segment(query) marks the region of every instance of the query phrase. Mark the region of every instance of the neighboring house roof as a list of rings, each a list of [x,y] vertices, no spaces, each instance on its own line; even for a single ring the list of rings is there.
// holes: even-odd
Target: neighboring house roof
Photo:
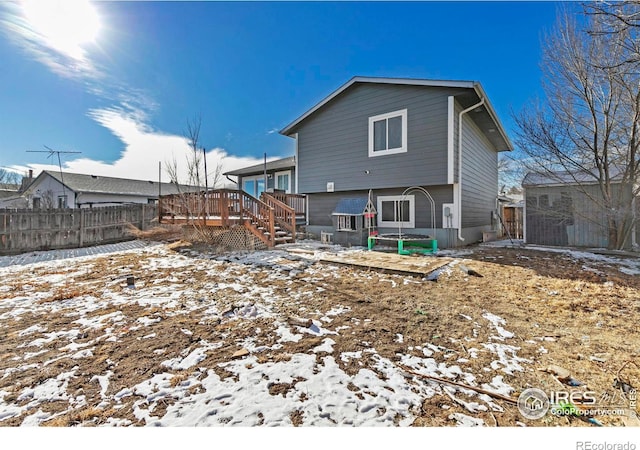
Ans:
[[[295,157],[289,157],[285,158],[267,162],[266,167],[267,172],[284,169],[287,169],[295,167]],[[265,164],[263,163],[227,172],[222,175],[243,176],[263,173],[265,168]]]
[[[91,175],[63,172],[63,173],[45,170],[38,176],[36,180],[47,175],[62,183],[69,189],[77,193],[101,193],[125,195],[134,195],[145,196],[155,198],[158,196],[158,182]],[[179,190],[178,185],[171,183],[161,183],[161,188],[160,190],[162,195],[173,194],[186,191],[199,189],[196,187],[181,185]],[[35,186],[35,182],[31,185]]]
[[[23,199],[24,198],[20,195],[13,192],[9,194],[11,195],[3,195],[6,194],[6,191],[0,191],[0,200],[4,203],[17,200]]]
[[[342,198],[338,203],[335,209],[332,214],[335,215],[362,215],[364,212],[368,202],[368,197],[363,197],[361,198]]]
[[[7,199],[13,197],[19,197],[19,193],[17,191],[13,190],[8,190],[0,189],[0,199]]]
[[[0,191],[10,191],[17,192],[20,188],[20,184],[6,183],[0,183]]]
[[[486,135],[498,151],[506,150],[513,151],[513,146],[508,137],[505,131],[480,83],[475,81],[438,80],[420,79],[398,78],[366,77],[356,76],[351,79],[281,130],[280,134],[290,136],[298,125],[322,107],[357,83],[368,83],[389,84],[466,89],[469,90],[475,94],[468,104],[463,105],[465,108],[477,102],[481,99],[486,99],[484,104],[487,113],[485,118],[476,115],[476,120],[481,128],[486,129],[493,129],[498,131],[498,133],[490,133],[495,136]]]
[[[547,186],[573,185],[586,184],[597,184],[598,182],[596,174],[585,171],[581,172],[558,171],[556,172],[542,173],[528,172],[525,176],[522,182],[522,187]]]

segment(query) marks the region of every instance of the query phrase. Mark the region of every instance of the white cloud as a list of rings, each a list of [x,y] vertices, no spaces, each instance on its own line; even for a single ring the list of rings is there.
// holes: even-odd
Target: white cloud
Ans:
[[[40,1],[4,4],[5,13],[0,18],[5,34],[13,43],[27,52],[35,59],[47,67],[56,74],[64,77],[78,80],[90,78],[96,79],[103,76],[88,57],[86,52],[82,47],[82,38],[73,34],[73,30],[78,31],[86,26],[86,16],[75,16],[71,13],[86,15],[87,11],[82,8],[89,8],[88,2],[76,1],[72,3],[56,3]],[[67,5],[55,17],[51,17],[51,11],[55,11],[62,5]],[[48,23],[48,27],[43,26]]]
[[[124,149],[119,159],[112,163],[107,163],[86,158],[79,158],[63,162],[63,171],[134,179],[157,180],[159,163],[162,163],[162,181],[170,181],[166,169],[168,163],[177,161],[178,175],[181,182],[187,182],[187,161],[191,151],[186,139],[182,136],[167,134],[153,130],[146,124],[130,113],[113,108],[90,111],[89,115],[95,120],[114,134],[124,145]],[[225,149],[217,147],[207,150],[207,167],[211,178],[217,166],[221,164],[222,172],[225,172],[261,163],[263,159],[250,157],[239,157],[228,154]],[[13,167],[22,172],[33,169],[38,173],[42,170],[60,170],[56,165],[30,164],[26,167]],[[221,182],[229,182],[223,176]]]
[[[87,0],[75,0],[69,3],[65,13],[54,18],[42,2],[37,0],[31,3],[0,4],[0,10],[6,10],[0,20],[8,38],[55,74],[82,84],[87,92],[113,104],[111,107],[87,111],[88,116],[107,129],[124,144],[119,159],[111,163],[81,157],[63,161],[63,171],[136,179],[157,180],[159,162],[164,168],[174,160],[178,166],[179,182],[187,182],[187,157],[191,151],[184,137],[155,131],[149,124],[149,114],[160,107],[145,90],[124,84],[109,74],[108,67],[98,67],[81,45],[87,39],[95,24],[86,30],[82,19],[88,17],[97,22],[100,17],[93,17],[93,8]],[[224,172],[260,163],[262,159],[250,157],[239,157],[228,154],[224,148],[216,147],[207,151],[207,163],[209,174],[215,173],[217,165],[221,165]],[[28,164],[24,166],[14,166],[13,169],[25,173],[31,168],[37,173],[42,170],[60,170],[56,164]],[[162,181],[169,181],[168,172],[163,168]],[[227,142],[234,137],[229,133],[226,137]],[[226,178],[222,176],[222,183],[229,183]],[[53,12],[59,12],[54,6]],[[55,23],[48,23],[56,18]],[[30,11],[28,5],[34,7]]]

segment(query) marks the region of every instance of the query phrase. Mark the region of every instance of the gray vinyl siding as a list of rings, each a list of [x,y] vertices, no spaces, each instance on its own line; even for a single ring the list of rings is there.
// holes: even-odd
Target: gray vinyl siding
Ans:
[[[333,182],[335,191],[347,191],[365,189],[382,189],[400,186],[423,185],[442,185],[447,183],[447,166],[448,96],[458,93],[457,89],[445,88],[366,83],[355,85],[314,113],[292,132],[298,132],[299,193],[326,192],[327,182]],[[407,152],[396,154],[372,157],[368,156],[368,135],[369,117],[407,108]]]
[[[470,116],[473,112],[463,115],[462,145],[462,228],[468,228],[492,225],[491,213],[496,210],[496,199],[498,192],[498,171],[497,167],[498,155],[496,150],[475,124]]]
[[[309,223],[310,226],[332,226],[332,221],[331,214],[335,209],[340,199],[345,198],[368,197],[368,190],[358,190],[349,192],[320,193],[308,195]],[[426,189],[434,200],[435,206],[435,220],[436,228],[442,228],[442,203],[453,203],[453,190],[451,185],[442,185],[440,186],[431,186]],[[430,204],[426,197],[420,192],[416,192],[411,195],[415,195],[415,228],[431,228],[431,219]],[[401,195],[406,188],[396,188],[394,189],[387,189],[377,190],[373,192],[373,199],[374,205],[377,205],[377,196],[396,196]]]
[[[295,168],[293,167],[275,170],[267,171],[268,178],[267,179],[267,189],[271,189],[275,188],[275,173],[290,171],[291,173],[291,193],[296,193],[296,183]],[[247,174],[237,177],[238,179],[237,183],[238,189],[242,189],[242,183],[244,178],[253,178],[257,176],[263,175],[263,171],[259,173]]]

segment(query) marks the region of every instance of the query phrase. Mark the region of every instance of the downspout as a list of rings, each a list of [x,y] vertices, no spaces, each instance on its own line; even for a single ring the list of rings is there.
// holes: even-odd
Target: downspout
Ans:
[[[458,132],[458,190],[457,194],[458,214],[458,231],[457,236],[460,241],[466,240],[462,236],[462,116],[467,113],[481,106],[485,103],[485,99],[483,97],[480,102],[463,110],[459,113],[458,122],[459,127]]]

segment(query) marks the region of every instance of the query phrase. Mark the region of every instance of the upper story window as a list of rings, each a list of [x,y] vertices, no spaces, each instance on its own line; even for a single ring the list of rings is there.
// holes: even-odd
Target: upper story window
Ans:
[[[369,118],[369,157],[407,152],[407,109],[400,110],[375,116]]]

